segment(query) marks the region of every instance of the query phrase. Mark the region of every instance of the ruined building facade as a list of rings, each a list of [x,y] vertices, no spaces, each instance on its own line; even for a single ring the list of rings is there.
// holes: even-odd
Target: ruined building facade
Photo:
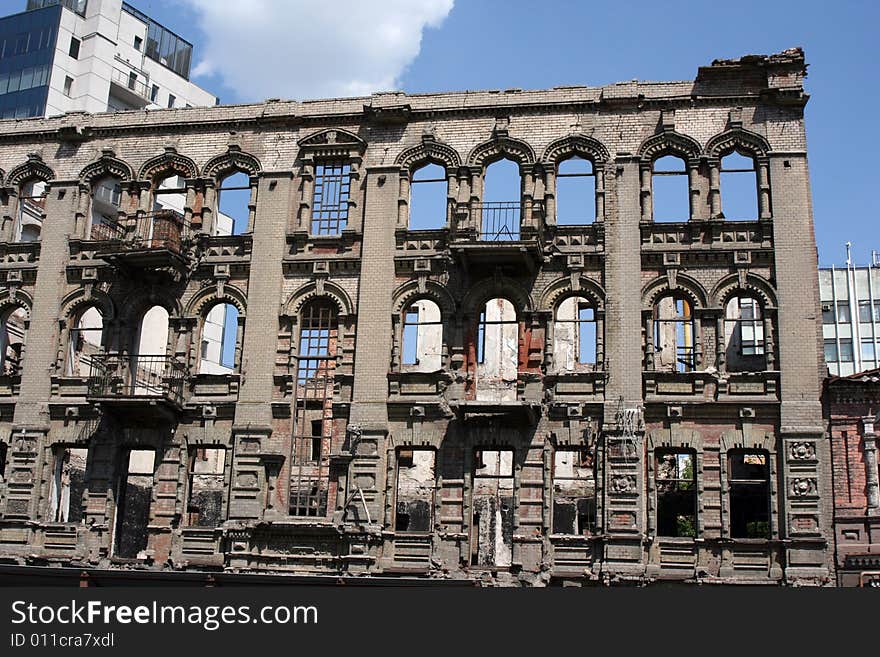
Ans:
[[[0,560],[17,565],[462,579],[501,584],[653,582],[658,580],[823,584],[831,581],[831,463],[819,399],[823,365],[804,125],[804,56],[798,49],[702,66],[694,81],[416,95],[385,93],[362,98],[37,119],[0,123],[2,183],[2,318]],[[204,368],[206,319],[219,305],[231,309],[222,340],[232,370]],[[220,235],[214,226],[232,192],[246,195],[241,231]],[[505,168],[516,176],[509,189],[492,176]]]

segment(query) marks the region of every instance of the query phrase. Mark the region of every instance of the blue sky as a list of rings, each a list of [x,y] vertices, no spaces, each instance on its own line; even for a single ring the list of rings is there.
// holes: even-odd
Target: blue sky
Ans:
[[[797,2],[739,0],[735,2],[632,2],[457,0],[449,12],[450,0],[388,0],[354,3],[360,8],[374,3],[381,25],[365,25],[364,14],[347,19],[336,0],[320,6],[296,0],[252,0],[246,3],[223,3],[210,0],[131,0],[132,4],[196,44],[195,62],[203,61],[195,80],[220,95],[223,102],[257,101],[270,96],[299,98],[397,87],[409,92],[518,87],[528,89],[570,84],[600,85],[628,79],[655,80],[693,79],[698,66],[709,64],[713,59],[779,51],[792,46],[803,46],[809,64],[807,130],[817,238],[822,265],[844,262],[844,242],[852,241],[855,261],[867,263],[872,248],[880,249],[874,228],[880,220],[873,152],[880,146],[872,120],[880,99],[874,44],[880,27],[880,2],[801,0]],[[263,71],[265,83],[235,75],[233,57]],[[312,71],[312,78],[293,71],[299,62]],[[267,25],[289,36],[266,38]],[[228,16],[235,5],[246,8],[247,14]],[[237,51],[232,43],[240,38],[244,46]]]

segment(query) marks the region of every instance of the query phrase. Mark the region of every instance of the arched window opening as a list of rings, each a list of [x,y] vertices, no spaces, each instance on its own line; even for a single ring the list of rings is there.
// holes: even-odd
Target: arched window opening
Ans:
[[[218,211],[214,223],[214,235],[240,235],[248,230],[250,211],[249,205],[251,196],[250,178],[245,172],[236,172],[224,178],[221,182],[218,191]]]
[[[731,372],[760,371],[766,367],[763,317],[761,305],[754,298],[737,296],[730,299],[726,304],[724,329],[726,369]]]
[[[411,194],[410,203],[409,230],[425,230],[442,228],[446,225],[448,184],[445,167],[432,163],[421,167],[413,172],[410,186]]]
[[[654,161],[652,167],[652,196],[653,218],[654,222],[680,222],[687,221],[690,216],[690,203],[689,180],[685,161],[681,158],[670,154],[659,158]]]
[[[289,482],[289,515],[326,517],[328,506],[330,452],[333,423],[333,393],[338,341],[338,311],[329,300],[317,299],[306,305],[300,317],[299,351],[297,367]]]
[[[657,494],[657,535],[667,537],[688,537],[695,538],[697,534],[697,522],[696,515],[697,503],[696,470],[695,466],[696,456],[694,450],[658,450],[656,454],[655,475]]]
[[[596,219],[596,179],[593,164],[590,160],[574,156],[559,163],[556,179],[556,212],[558,225],[580,225],[593,223]]]
[[[519,165],[514,161],[507,159],[501,159],[490,164],[485,171],[483,197],[481,208],[481,220],[480,239],[487,241],[502,241],[519,240],[520,235],[522,186]]]
[[[752,157],[734,151],[721,159],[720,180],[723,213],[725,218],[731,220],[757,220],[759,216],[757,173],[755,162]]]
[[[91,200],[91,211],[90,240],[105,240],[119,237],[118,233],[119,229],[118,222],[121,205],[121,179],[111,176],[107,176],[98,180],[92,187]]]
[[[90,306],[80,314],[74,325],[69,329],[69,348],[66,369],[66,376],[85,377],[92,375],[93,365],[95,361],[95,357],[102,353],[103,318],[99,310],[95,306]]]
[[[349,163],[339,160],[327,160],[318,162],[315,167],[315,175],[311,227],[311,233],[317,235],[337,235],[346,227],[349,207],[351,168]]]
[[[46,183],[41,180],[31,180],[22,184],[20,189],[18,218],[15,242],[34,242],[40,240],[43,221],[45,217],[46,197]]]
[[[441,369],[442,365],[443,335],[443,329],[440,309],[436,303],[426,298],[413,303],[405,310],[403,319],[402,364],[412,371],[432,372]]]
[[[203,322],[199,348],[199,374],[231,374],[236,367],[235,356],[237,341],[239,313],[237,307],[229,303],[217,303],[208,312]]]
[[[554,359],[557,371],[576,371],[581,366],[595,365],[597,361],[597,327],[594,307],[583,297],[568,297],[557,307],[554,328]]]
[[[496,298],[488,301],[481,312],[477,329],[476,357],[477,361],[477,398],[491,400],[515,400],[518,365],[518,345],[519,329],[515,307],[509,300],[502,298]]]
[[[141,240],[148,248],[159,249],[168,249],[175,252],[180,252],[184,226],[183,220],[187,194],[184,177],[177,175],[173,175],[156,181],[153,192],[153,212],[140,219],[137,228],[137,239]]]
[[[7,376],[14,376],[20,374],[24,343],[26,334],[27,315],[23,308],[16,308],[4,314],[0,334],[0,358],[2,358],[2,375]]]
[[[133,356],[131,385],[135,395],[150,395],[161,394],[164,389],[163,376],[166,368],[168,339],[169,317],[167,310],[163,307],[156,305],[147,310],[140,323]]]
[[[728,453],[730,504],[730,530],[732,538],[770,538],[770,481],[769,454],[765,451],[734,450]]]
[[[655,369],[659,370],[679,372],[690,372],[695,370],[695,326],[691,302],[683,296],[667,295],[658,300],[653,309],[654,331]]]

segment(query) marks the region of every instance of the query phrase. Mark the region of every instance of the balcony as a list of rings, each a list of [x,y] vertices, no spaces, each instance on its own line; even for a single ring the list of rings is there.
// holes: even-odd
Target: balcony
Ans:
[[[512,202],[497,202],[475,203],[470,205],[471,224],[477,228],[458,230],[450,246],[451,250],[459,256],[465,266],[473,264],[482,264],[493,266],[502,264],[523,265],[530,271],[534,270],[542,255],[539,240],[538,230],[524,222],[522,203]]]
[[[139,80],[137,72],[133,71],[125,71],[114,68],[111,73],[111,93],[115,96],[134,109],[140,109],[145,107],[151,103],[150,94],[150,90],[147,85]]]
[[[169,269],[181,274],[188,270],[189,256],[187,249],[188,231],[184,217],[174,210],[163,209],[139,215],[127,225],[105,223],[93,225],[91,237],[95,240],[100,240],[104,243],[96,250],[95,255],[123,269],[148,270],[158,270]]]
[[[186,372],[183,364],[171,356],[163,355],[132,355],[113,353],[93,356],[88,384],[87,398],[106,407],[124,412],[131,417],[166,417],[171,413],[182,410]]]

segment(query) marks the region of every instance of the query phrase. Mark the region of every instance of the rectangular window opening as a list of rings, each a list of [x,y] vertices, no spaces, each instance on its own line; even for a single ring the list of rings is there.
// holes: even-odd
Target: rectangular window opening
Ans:
[[[562,535],[588,535],[596,531],[596,486],[593,451],[586,447],[567,449],[557,449],[554,453],[552,487],[553,500],[552,513],[552,533]]]
[[[435,451],[430,449],[422,449],[400,448],[397,453],[397,472],[395,518],[395,532],[423,533],[432,531],[435,482]]]

